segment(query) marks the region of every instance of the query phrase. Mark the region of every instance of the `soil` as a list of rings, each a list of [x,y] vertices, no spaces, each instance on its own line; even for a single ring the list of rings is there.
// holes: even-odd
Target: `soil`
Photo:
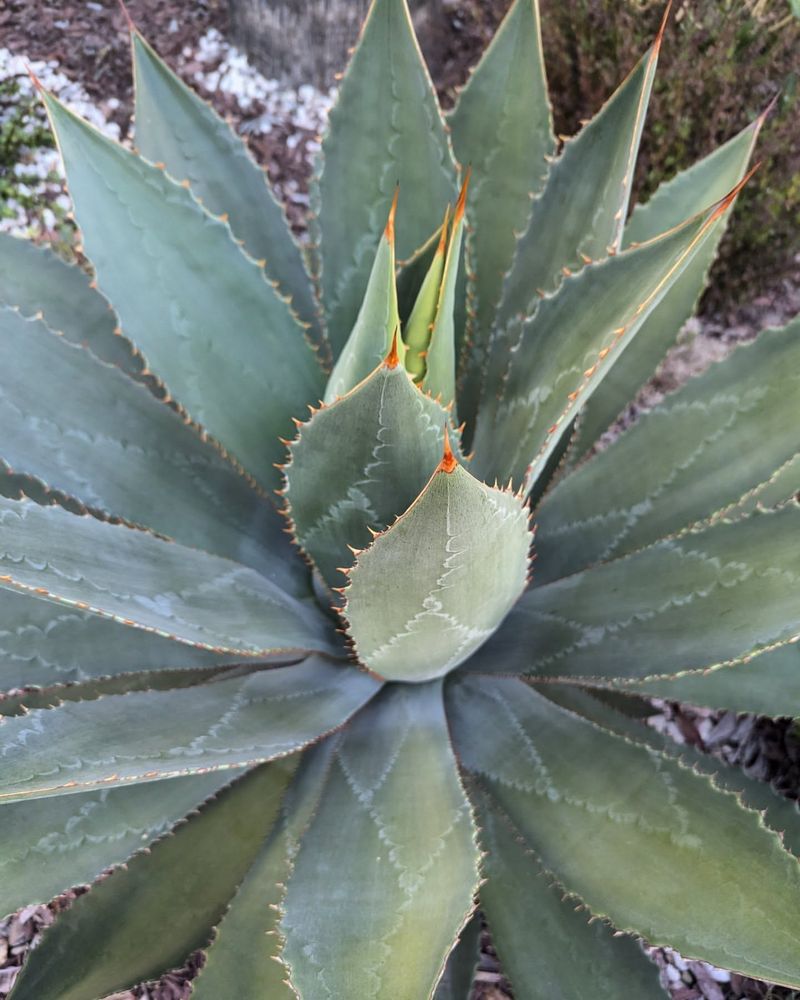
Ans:
[[[55,60],[66,76],[81,81],[91,98],[106,106],[110,96],[120,101],[110,114],[126,136],[133,107],[126,19],[115,0],[92,2],[61,0],[4,0],[0,15],[0,44],[31,59]],[[793,798],[800,797],[800,746],[788,721],[735,717],[732,725],[729,713],[699,714],[672,704],[663,706],[665,719],[683,739],[745,767]],[[774,294],[730,315],[710,317],[696,323],[623,417],[615,433],[668,392],[725,354],[735,342],[754,336],[764,326],[781,324],[800,311],[800,259],[796,278],[787,281]],[[443,17],[420,32],[442,101],[447,107],[501,18],[510,0],[442,0]],[[128,0],[129,14],[146,37],[154,40],[161,54],[190,82],[198,64],[191,58],[199,39],[212,27],[224,34],[227,27],[227,0]],[[685,963],[680,968],[667,951],[653,955],[665,971],[671,967],[673,1000],[754,1000],[769,997],[778,1000],[795,994],[736,976],[726,983],[716,982],[702,963]],[[86,888],[82,887],[60,896],[47,906],[30,906],[0,922],[0,999],[8,993],[25,954],[47,926]],[[301,147],[287,143],[287,132],[278,127],[268,133],[248,136],[254,153],[283,191],[306,189],[310,167]],[[190,982],[203,960],[198,953],[186,965],[155,982],[115,996],[114,1000],[183,1000],[190,995]],[[473,1000],[502,1000],[513,997],[487,933],[483,932]],[[204,92],[219,112],[239,123],[262,113],[257,103],[244,114],[231,94]],[[287,207],[295,227],[302,230],[303,198]]]

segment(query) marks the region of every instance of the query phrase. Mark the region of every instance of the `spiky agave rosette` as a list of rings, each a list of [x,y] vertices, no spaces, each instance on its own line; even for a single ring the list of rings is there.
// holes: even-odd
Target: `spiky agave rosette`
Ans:
[[[475,958],[479,905],[518,996],[656,997],[662,989],[637,937],[754,976],[800,986],[800,829],[794,807],[735,770],[667,742],[642,724],[651,696],[781,716],[797,704],[798,539],[800,322],[765,334],[666,400],[600,453],[591,446],[656,367],[698,298],[764,116],[627,215],[632,174],[661,36],[597,116],[555,156],[535,3],[517,0],[445,122],[437,105],[403,0],[375,0],[333,110],[315,185],[317,242],[301,251],[244,145],[164,65],[133,28],[137,152],[112,144],[45,93],[94,279],[17,239],[0,241],[1,451],[0,645],[3,649],[0,739],[0,910],[7,912],[124,863],[57,919],[17,979],[13,1000],[92,1000],[177,966],[194,947],[208,948],[193,997],[465,998]],[[530,582],[532,509],[536,521],[535,572]]]

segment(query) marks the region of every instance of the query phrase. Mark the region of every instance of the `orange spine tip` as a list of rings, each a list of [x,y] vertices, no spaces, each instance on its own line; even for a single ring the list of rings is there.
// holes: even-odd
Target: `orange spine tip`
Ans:
[[[448,427],[445,424],[444,433],[444,442],[443,455],[437,471],[449,474],[454,471],[458,464],[457,460],[452,451],[450,443]]]
[[[441,256],[444,254],[447,242],[448,231],[450,212],[450,205],[447,204],[441,230],[440,237],[435,256]]]
[[[461,221],[465,211],[467,195],[472,171],[471,164],[467,168],[462,186],[456,206],[454,217],[454,226],[457,226]]]
[[[394,194],[387,221],[384,233],[385,237],[390,243],[394,243],[395,235],[395,219],[399,195],[399,184],[395,188]]]
[[[654,42],[654,53],[657,54],[662,43],[669,17],[672,5],[672,0],[668,0],[656,38]]]
[[[395,327],[392,338],[390,349],[385,359],[384,363],[386,367],[393,369],[397,367],[399,363],[398,340],[398,328]]]
[[[45,93],[45,88],[30,66],[26,64],[26,69],[29,76],[33,85],[37,91],[41,94]]]

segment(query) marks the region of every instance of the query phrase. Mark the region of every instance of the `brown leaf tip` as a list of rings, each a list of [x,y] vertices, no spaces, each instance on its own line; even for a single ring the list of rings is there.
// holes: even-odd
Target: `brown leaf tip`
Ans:
[[[461,221],[465,211],[467,195],[472,172],[471,165],[467,167],[464,180],[455,209],[453,226],[457,226]]]
[[[119,6],[123,15],[124,15],[128,28],[131,33],[136,33],[135,25],[126,5],[123,0],[119,0]]]
[[[388,242],[394,243],[395,237],[395,220],[399,194],[399,184],[395,188],[394,194],[385,229],[384,234]]]
[[[444,218],[441,229],[440,237],[435,256],[439,257],[444,255],[447,242],[449,220],[450,214],[450,207],[449,203],[446,207]]]
[[[31,65],[26,64],[26,69],[33,85],[39,94],[45,94],[45,88],[30,66]]]
[[[397,367],[399,363],[398,338],[398,328],[395,327],[392,338],[390,349],[384,361],[385,366],[392,370]]]
[[[458,462],[452,451],[450,442],[448,426],[445,423],[444,432],[444,441],[443,456],[437,469],[437,472],[443,472],[447,474],[451,474],[456,469]]]
[[[654,48],[656,54],[658,52],[661,46],[670,14],[672,5],[672,0],[668,0],[664,12],[660,26],[654,43]]]

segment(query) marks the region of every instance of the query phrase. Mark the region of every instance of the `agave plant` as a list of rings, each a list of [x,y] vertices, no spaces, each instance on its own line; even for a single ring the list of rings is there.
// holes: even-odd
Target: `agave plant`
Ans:
[[[800,549],[798,434],[800,323],[767,333],[676,393],[602,450],[593,445],[656,367],[698,299],[764,116],[628,213],[632,174],[661,36],[594,119],[555,153],[534,0],[517,0],[446,120],[439,110],[403,0],[374,0],[331,117],[314,186],[313,244],[300,249],[262,175],[237,138],[132,29],[136,90],[135,151],[108,141],[45,92],[93,278],[18,239],[0,241],[1,466],[0,707],[0,912],[94,881],[47,933],[17,978],[13,1000],[93,1000],[179,965],[194,948],[207,949],[195,998],[466,998],[475,961],[479,906],[518,997],[652,998],[663,993],[640,939],[756,977],[800,986],[800,827],[794,807],[734,769],[666,741],[642,723],[652,697],[783,716],[797,705]]]

